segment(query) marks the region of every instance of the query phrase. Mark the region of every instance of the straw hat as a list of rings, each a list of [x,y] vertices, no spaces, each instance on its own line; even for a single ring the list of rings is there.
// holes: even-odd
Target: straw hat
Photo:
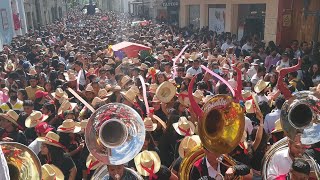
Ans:
[[[148,69],[148,65],[144,63],[140,63],[142,64],[138,67],[140,70],[144,70],[143,71]]]
[[[244,100],[245,98],[245,100],[251,96],[251,91],[243,90],[242,89],[241,94],[243,98]]]
[[[65,79],[68,81],[76,81],[76,72],[72,70],[68,70],[65,74],[64,72]]]
[[[87,158],[86,161],[86,166],[90,172],[90,170],[94,170],[103,165],[103,163],[102,163],[98,160],[90,153]]]
[[[199,56],[197,53],[193,52],[190,56],[189,61],[193,61],[197,59]]]
[[[181,104],[184,106],[189,107],[190,105],[190,100],[188,96],[188,92],[186,91],[182,91],[184,92],[180,92],[178,95],[178,100],[180,103]]]
[[[62,114],[63,112],[68,110],[70,111],[74,109],[77,105],[76,103],[70,103],[69,100],[65,100],[61,105],[59,109],[58,110],[58,115]]]
[[[149,92],[155,94],[158,87],[158,85],[154,83],[155,84],[151,84],[149,88]]]
[[[230,66],[228,64],[224,64],[222,67],[222,69],[226,70],[230,70]]]
[[[29,68],[29,70],[28,74],[31,75],[37,75],[37,71],[36,71],[34,66],[33,66]]]
[[[85,92],[90,92],[95,93],[95,92],[92,86],[90,84],[88,85],[87,86],[85,90]]]
[[[148,176],[151,174],[145,170],[147,168],[155,174],[156,173],[160,170],[161,165],[161,161],[159,156],[158,155],[155,151],[149,151],[145,150],[138,154],[134,159],[135,165],[138,173],[143,176]]]
[[[111,91],[109,91],[109,92],[105,89],[100,89],[98,93],[98,97],[101,98],[105,98],[110,96],[114,93]]]
[[[245,108],[247,113],[256,113],[257,111],[261,111],[260,110],[258,103],[258,100],[256,94],[252,94],[252,99],[247,100],[245,103]]]
[[[150,132],[155,130],[157,128],[157,124],[155,123],[153,123],[152,119],[148,117],[144,119],[144,124],[146,131],[150,131]]]
[[[205,105],[213,96],[214,95],[206,95],[202,100]]]
[[[15,111],[10,109],[10,110],[5,113],[0,113],[0,117],[1,117],[11,122],[17,126],[18,126],[17,119],[18,121],[19,116]]]
[[[190,121],[188,121],[186,117],[182,116],[183,117],[180,117],[178,122],[177,123],[173,123],[173,126],[176,132],[180,135],[185,136],[189,136],[194,134],[195,128],[194,124]]]
[[[108,65],[112,65],[116,64],[113,60],[109,58],[106,64]]]
[[[59,168],[52,164],[45,164],[41,166],[42,178],[42,180],[64,180],[64,176],[62,172]]]
[[[68,98],[68,94],[60,88],[57,88],[55,92],[50,94],[56,99],[59,100],[62,98],[68,99],[66,98]]]
[[[194,98],[195,96],[195,100],[198,104],[203,103],[201,102],[204,97],[203,92],[200,90],[196,90],[193,94]]]
[[[170,102],[172,98],[176,95],[176,87],[171,83],[167,81],[166,81],[162,83],[161,84],[157,89],[156,92],[156,94],[155,94],[160,101],[166,103]]]
[[[181,158],[184,158],[185,156],[186,155],[195,147],[201,144],[201,141],[199,136],[197,135],[193,135],[191,136],[187,136],[183,138],[179,146],[178,151],[179,154]]]
[[[57,130],[58,132],[71,133],[77,133],[81,131],[81,127],[73,120],[71,119],[67,119],[63,121],[62,125],[59,126]]]
[[[122,87],[123,87],[128,83],[133,80],[128,76],[126,75],[124,76],[123,76],[120,82],[121,86]]]
[[[46,144],[52,145],[54,146],[63,148],[63,145],[59,142],[60,138],[61,137],[57,134],[51,131],[49,131],[46,135],[45,137],[38,137],[37,140]]]
[[[10,60],[6,62],[4,66],[4,70],[8,72],[14,71],[16,67],[16,65]]]
[[[92,104],[91,102],[92,106],[95,106],[99,103],[103,102],[109,98],[101,99],[100,97],[96,97],[92,100]]]
[[[283,132],[282,126],[280,120],[281,119],[279,119],[275,121],[275,129],[270,133],[274,133]]]
[[[254,87],[254,91],[257,93],[259,93],[265,89],[269,84],[269,82],[266,82],[262,80],[259,80],[255,86]]]
[[[81,131],[84,132],[86,127],[88,123],[88,119],[85,119],[79,122],[75,122],[77,123],[77,126],[81,127]]]
[[[133,104],[135,101],[135,99],[137,95],[139,92],[139,90],[137,86],[132,86],[128,91],[120,92],[121,94],[125,99]]]
[[[40,123],[45,121],[48,117],[49,116],[41,113],[43,112],[37,111],[33,111],[30,115],[25,121],[25,125],[27,128],[31,128],[34,127]]]

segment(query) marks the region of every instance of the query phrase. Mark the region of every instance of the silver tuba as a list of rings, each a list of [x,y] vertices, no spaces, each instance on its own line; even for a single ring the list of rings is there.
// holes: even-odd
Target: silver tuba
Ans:
[[[128,106],[120,103],[110,103],[101,107],[94,112],[91,116],[86,127],[85,139],[88,149],[93,156],[104,164],[109,165],[119,165],[124,164],[128,162],[134,158],[140,151],[144,143],[145,137],[145,129],[143,121],[139,114],[135,110]],[[99,175],[93,175],[99,179],[101,174],[108,176],[108,172],[105,172],[107,168],[100,168],[94,173]]]
[[[10,179],[15,180],[22,180],[26,179],[41,180],[41,164],[36,154],[30,149],[26,146],[19,143],[11,142],[1,142],[0,145],[6,159],[9,170]]]

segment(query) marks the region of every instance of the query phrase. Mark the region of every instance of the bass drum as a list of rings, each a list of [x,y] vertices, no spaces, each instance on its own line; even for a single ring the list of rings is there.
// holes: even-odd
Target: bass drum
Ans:
[[[103,165],[105,166],[99,166],[101,167],[97,168],[91,179],[92,180],[109,180],[110,178],[110,176],[108,172],[107,166]],[[128,171],[136,177],[136,180],[143,180],[142,176],[141,176],[135,171],[129,168],[126,168],[124,169]],[[132,180],[132,178],[130,179],[121,179],[124,180]]]

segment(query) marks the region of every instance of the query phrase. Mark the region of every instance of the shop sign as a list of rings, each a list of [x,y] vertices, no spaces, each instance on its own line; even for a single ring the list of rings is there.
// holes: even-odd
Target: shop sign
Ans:
[[[177,1],[175,2],[163,2],[162,5],[164,7],[174,7],[179,6],[179,2]]]

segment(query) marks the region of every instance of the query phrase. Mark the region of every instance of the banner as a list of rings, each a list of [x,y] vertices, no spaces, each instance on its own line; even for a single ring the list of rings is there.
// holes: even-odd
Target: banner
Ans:
[[[209,8],[209,29],[213,31],[215,31],[219,34],[225,31],[225,8]]]

